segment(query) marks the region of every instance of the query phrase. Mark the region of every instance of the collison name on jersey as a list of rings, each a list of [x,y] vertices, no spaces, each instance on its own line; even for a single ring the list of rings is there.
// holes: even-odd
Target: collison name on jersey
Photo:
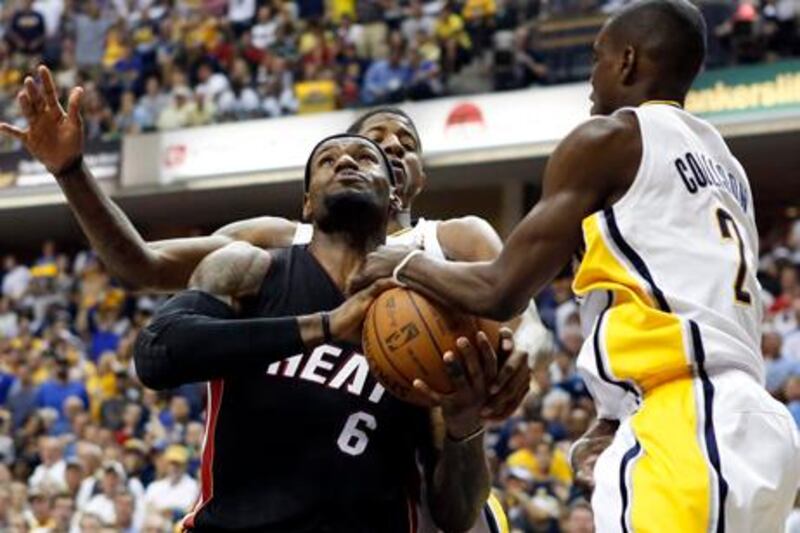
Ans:
[[[675,159],[674,164],[686,188],[690,194],[696,194],[699,190],[709,187],[721,188],[728,191],[735,199],[746,214],[749,199],[747,190],[733,174],[706,154],[687,152],[684,156]]]

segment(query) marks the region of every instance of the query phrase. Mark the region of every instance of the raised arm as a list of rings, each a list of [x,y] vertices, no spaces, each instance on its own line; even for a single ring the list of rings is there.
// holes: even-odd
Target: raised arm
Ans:
[[[264,248],[290,245],[295,223],[280,219],[265,217],[245,221],[223,228],[212,236],[151,242],[146,242],[125,214],[102,189],[83,161],[83,125],[79,110],[82,92],[79,87],[72,90],[66,113],[58,101],[56,88],[49,70],[42,65],[38,71],[41,81],[41,89],[31,77],[26,78],[23,89],[17,97],[29,128],[22,130],[7,124],[0,124],[0,132],[18,138],[28,151],[54,175],[83,231],[108,268],[121,280],[133,288],[169,291],[184,289],[192,271],[205,256],[235,240],[242,239]]]
[[[520,313],[528,303],[564,266],[581,243],[581,221],[587,216],[611,203],[625,192],[635,176],[641,157],[641,140],[637,122],[633,113],[623,112],[610,117],[595,118],[576,128],[557,148],[548,162],[544,177],[542,198],[511,234],[497,260],[477,263],[445,262],[423,255],[414,256],[401,271],[400,280],[414,289],[473,314],[504,320]],[[353,281],[353,287],[357,288],[377,279],[391,276],[394,269],[406,255],[405,251],[384,247],[370,255],[363,273]]]

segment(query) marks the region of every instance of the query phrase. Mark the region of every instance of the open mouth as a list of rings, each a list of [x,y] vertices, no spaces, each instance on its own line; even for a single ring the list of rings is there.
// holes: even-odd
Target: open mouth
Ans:
[[[397,188],[401,188],[404,186],[406,179],[406,172],[404,164],[400,160],[396,159],[391,159],[390,162],[394,176],[395,180],[395,185]]]

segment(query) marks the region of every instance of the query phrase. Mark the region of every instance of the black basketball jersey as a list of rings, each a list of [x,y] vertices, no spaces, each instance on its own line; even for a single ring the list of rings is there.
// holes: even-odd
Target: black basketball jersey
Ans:
[[[411,528],[410,519],[419,484],[415,459],[417,449],[427,436],[428,412],[394,399],[370,374],[366,360],[353,345],[322,345],[308,353],[286,354],[286,358],[269,366],[265,373],[232,376],[209,384],[207,439],[203,457],[200,502],[184,524],[198,530],[217,529],[288,533],[303,532],[358,533],[407,533]],[[273,262],[257,298],[244,306],[244,315],[250,317],[296,316],[334,309],[342,303],[344,296],[304,245],[273,252]]]

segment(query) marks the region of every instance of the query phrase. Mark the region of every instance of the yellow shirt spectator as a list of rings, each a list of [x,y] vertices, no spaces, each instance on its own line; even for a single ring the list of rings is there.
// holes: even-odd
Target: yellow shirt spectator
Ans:
[[[510,467],[518,466],[530,471],[534,478],[541,478],[539,471],[539,463],[534,453],[527,448],[523,448],[510,455],[507,460],[507,465]],[[561,450],[556,448],[553,452],[553,456],[551,465],[548,474],[568,486],[572,481],[572,473],[566,456]]]
[[[440,16],[437,20],[435,27],[435,33],[438,39],[445,41],[451,39],[456,39],[461,47],[465,49],[471,48],[471,40],[464,28],[464,20],[458,15],[453,13],[445,17]]]
[[[105,68],[112,68],[123,56],[126,48],[121,35],[118,29],[112,28],[107,34],[105,51],[104,56],[102,61]]]
[[[351,20],[354,20],[356,15],[355,8],[355,0],[328,0],[327,5],[329,17],[333,22],[338,24],[345,15],[349,16]]]
[[[494,16],[496,12],[496,4],[495,0],[466,0],[462,13],[465,20],[475,20],[481,18]]]

